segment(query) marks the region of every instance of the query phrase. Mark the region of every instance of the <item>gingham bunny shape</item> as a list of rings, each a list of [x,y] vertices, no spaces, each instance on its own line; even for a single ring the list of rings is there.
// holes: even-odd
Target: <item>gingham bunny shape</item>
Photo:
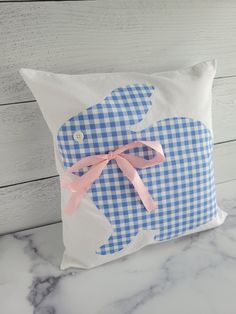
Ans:
[[[111,254],[121,250],[127,246],[140,230],[156,230],[155,239],[159,241],[175,238],[196,227],[209,221],[216,213],[215,189],[212,162],[212,140],[210,132],[201,122],[183,117],[176,117],[158,121],[150,127],[139,132],[130,131],[129,127],[137,123],[143,119],[152,104],[150,100],[154,87],[146,84],[134,84],[113,90],[110,95],[105,98],[103,102],[92,106],[69,119],[58,131],[58,146],[65,168],[69,167],[82,158],[90,155],[107,153],[122,145],[138,140],[159,141],[162,145],[166,160],[161,164],[147,168],[138,170],[140,176],[153,198],[158,204],[158,208],[151,212],[147,212],[130,182],[124,176],[114,160],[110,161],[100,177],[93,184],[89,193],[98,210],[102,210],[113,227],[113,232],[106,243],[97,249],[97,253],[102,255]],[[145,158],[153,158],[153,152],[145,147],[140,147],[129,151]],[[83,141],[79,143],[73,136],[79,130],[83,136]],[[76,175],[85,173],[81,172]]]

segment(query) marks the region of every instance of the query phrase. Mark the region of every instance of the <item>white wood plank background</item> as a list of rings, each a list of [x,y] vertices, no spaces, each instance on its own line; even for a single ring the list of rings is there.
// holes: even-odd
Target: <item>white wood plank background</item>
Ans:
[[[60,201],[59,182],[58,178],[52,178],[20,184],[0,189],[0,230],[1,230],[0,234],[3,234],[18,230],[22,230],[28,228],[47,224],[58,221],[60,221]]]
[[[236,1],[198,0],[146,0],[104,1],[40,2],[1,3],[0,15],[1,27],[0,45],[1,49],[0,60],[0,100],[1,104],[23,101],[32,100],[32,96],[26,87],[17,71],[21,66],[70,73],[109,71],[126,71],[131,70],[149,72],[172,69],[215,57],[219,60],[218,77],[235,75],[236,71],[235,55],[236,51]]]
[[[56,1],[50,2],[45,0],[41,2],[15,2],[5,3],[0,1],[0,175],[0,233],[11,232],[60,220],[59,187],[54,161],[51,136],[37,105],[18,72],[19,68],[24,67],[67,73],[77,73],[123,71],[134,71],[153,72],[178,68],[216,57],[219,65],[213,91],[213,114],[215,146],[214,159],[216,171],[216,181],[220,185],[236,180],[236,167],[235,163],[236,149],[236,1],[201,0],[197,1],[164,0],[94,1]]]

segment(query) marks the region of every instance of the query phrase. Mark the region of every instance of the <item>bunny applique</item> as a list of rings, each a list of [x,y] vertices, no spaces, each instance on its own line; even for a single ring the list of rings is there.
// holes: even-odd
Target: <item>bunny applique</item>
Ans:
[[[121,146],[137,141],[160,141],[165,157],[165,162],[142,169],[138,169],[138,173],[153,199],[157,202],[157,208],[151,212],[147,211],[131,183],[123,174],[114,160],[110,160],[99,177],[92,185],[89,194],[97,208],[102,211],[112,226],[113,232],[109,238],[96,252],[101,255],[112,254],[125,248],[141,230],[156,230],[155,240],[160,241],[175,238],[211,220],[217,213],[217,207],[215,197],[215,190],[212,161],[212,140],[210,132],[202,122],[183,117],[174,117],[155,122],[152,126],[137,132],[131,130],[130,127],[143,120],[152,105],[151,97],[155,87],[147,84],[134,84],[114,89],[101,103],[93,105],[69,119],[60,127],[57,137],[59,151],[65,168],[69,168],[79,160],[85,157],[98,154],[105,154],[116,149]],[[153,158],[154,151],[146,146],[131,148],[128,152],[147,159]],[[80,176],[86,173],[86,168],[73,174]]]

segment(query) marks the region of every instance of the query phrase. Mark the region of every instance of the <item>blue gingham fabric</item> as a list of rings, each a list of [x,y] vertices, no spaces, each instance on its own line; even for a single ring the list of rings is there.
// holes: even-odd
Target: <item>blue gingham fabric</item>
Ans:
[[[144,169],[138,169],[139,174],[153,198],[158,204],[158,208],[151,212],[147,212],[134,188],[118,167],[115,160],[111,160],[101,175],[92,186],[89,194],[98,209],[102,211],[113,227],[113,232],[108,241],[98,248],[97,253],[103,255],[115,253],[126,247],[141,230],[155,230],[154,240],[161,241],[175,238],[207,222],[216,216],[217,210],[212,162],[212,140],[210,132],[201,122],[183,117],[168,118],[157,122],[150,127],[139,132],[130,131],[130,126],[142,120],[152,104],[150,100],[154,87],[144,84],[136,84],[113,90],[102,102],[92,106],[71,118],[59,129],[57,138],[59,151],[61,155],[63,163],[66,168],[71,166],[77,161],[85,156],[108,153],[120,146],[136,140],[142,140],[159,141],[162,145],[166,159],[164,163]],[[129,151],[145,158],[153,158],[153,151],[145,147],[139,147]],[[80,144],[74,140],[73,135],[78,130],[82,132],[84,136],[83,143]],[[86,169],[75,174],[80,175],[84,173]]]

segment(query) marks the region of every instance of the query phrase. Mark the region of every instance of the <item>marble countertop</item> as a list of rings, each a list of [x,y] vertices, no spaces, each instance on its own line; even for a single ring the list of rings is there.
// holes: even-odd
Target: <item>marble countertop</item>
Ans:
[[[63,251],[61,225],[60,223],[2,236],[0,240],[0,314],[95,314],[170,314],[174,313],[189,314],[236,314],[236,193],[236,182],[218,185],[218,197],[221,208],[226,210],[229,215],[223,225],[219,228],[158,245],[149,246],[134,254],[91,270],[68,269],[62,272],[59,267]]]

